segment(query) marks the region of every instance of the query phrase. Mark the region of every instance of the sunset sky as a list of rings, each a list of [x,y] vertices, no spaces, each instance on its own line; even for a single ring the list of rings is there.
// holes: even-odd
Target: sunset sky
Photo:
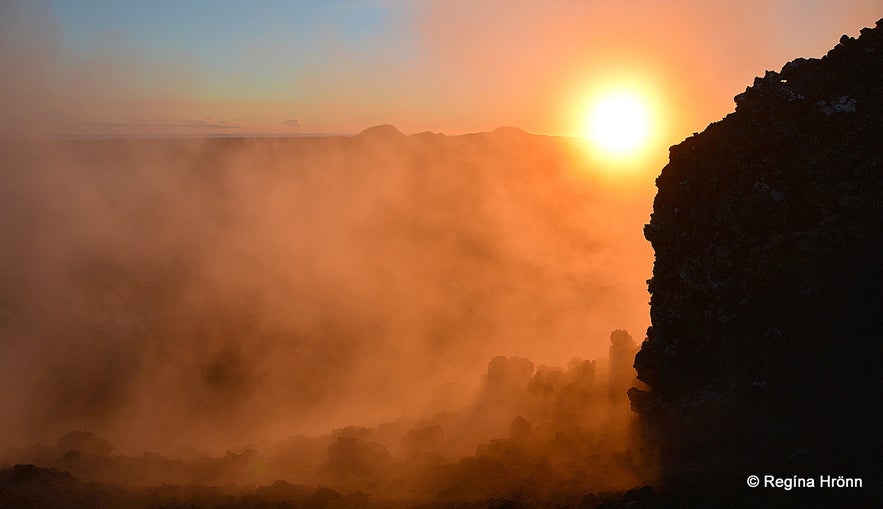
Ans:
[[[390,123],[407,133],[428,130],[450,134],[491,130],[506,124],[537,134],[580,135],[585,131],[587,106],[602,89],[634,88],[654,106],[656,143],[672,145],[733,109],[732,97],[751,83],[753,77],[797,57],[820,57],[844,34],[855,36],[881,16],[879,0],[628,1],[443,0],[209,1],[175,1],[57,0],[44,2],[3,2],[0,6],[0,51],[4,68],[2,82],[3,132],[34,130],[59,134],[165,134],[354,133],[373,125]]]

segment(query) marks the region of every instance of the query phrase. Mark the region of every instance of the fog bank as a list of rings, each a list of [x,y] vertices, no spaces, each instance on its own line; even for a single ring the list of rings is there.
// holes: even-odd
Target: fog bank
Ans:
[[[175,456],[186,446],[217,454],[243,444],[280,440],[300,434],[317,436],[349,425],[370,426],[399,419],[418,419],[466,408],[488,392],[479,382],[494,356],[522,357],[537,365],[565,365],[574,357],[605,358],[611,329],[643,330],[648,319],[644,286],[651,253],[639,235],[646,208],[642,191],[589,170],[573,140],[534,136],[512,129],[455,137],[424,133],[406,136],[387,125],[350,137],[269,139],[38,141],[4,143],[2,150],[0,292],[0,372],[4,419],[0,433],[2,448],[38,442],[50,444],[70,430],[85,429],[107,439],[121,455],[155,451]],[[509,433],[474,424],[475,436],[453,452],[471,454],[476,444]]]

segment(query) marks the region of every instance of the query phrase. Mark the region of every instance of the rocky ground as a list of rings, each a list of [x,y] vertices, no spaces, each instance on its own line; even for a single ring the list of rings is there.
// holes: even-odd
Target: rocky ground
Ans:
[[[645,234],[657,254],[650,289],[652,326],[634,364],[640,377],[652,390],[631,389],[630,397],[649,437],[661,447],[664,483],[676,492],[712,501],[716,507],[744,507],[762,500],[785,506],[837,501],[839,506],[863,506],[877,488],[880,459],[880,340],[883,329],[883,234],[883,28],[879,22],[856,39],[845,36],[823,59],[794,59],[777,72],[768,72],[735,98],[737,111],[671,149],[670,161],[657,180],[658,192]],[[789,478],[828,475],[863,478],[864,490],[747,488],[745,480],[751,474]]]

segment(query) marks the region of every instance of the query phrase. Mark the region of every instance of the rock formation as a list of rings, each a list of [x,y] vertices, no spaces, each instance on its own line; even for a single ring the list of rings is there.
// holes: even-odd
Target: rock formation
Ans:
[[[735,98],[736,112],[670,149],[670,161],[657,180],[658,192],[645,234],[657,256],[649,286],[652,324],[634,364],[639,376],[652,390],[630,389],[629,395],[647,433],[661,448],[665,482],[743,493],[746,501],[763,492],[744,487],[748,474],[859,476],[873,487],[881,450],[880,341],[883,333],[883,25],[872,29],[865,28],[858,39],[846,37],[822,59],[796,59],[777,72],[768,72]],[[868,492],[859,490],[847,495],[861,497]]]

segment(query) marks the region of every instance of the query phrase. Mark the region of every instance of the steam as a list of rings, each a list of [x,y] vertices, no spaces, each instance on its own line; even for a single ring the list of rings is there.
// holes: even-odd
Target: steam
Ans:
[[[560,366],[575,354],[603,357],[608,332],[621,323],[640,331],[646,321],[643,285],[625,283],[649,264],[642,256],[624,257],[638,236],[609,228],[599,217],[615,217],[621,204],[580,168],[568,141],[505,131],[471,136],[404,135],[389,127],[372,129],[354,138],[266,140],[209,140],[36,142],[8,144],[3,149],[2,227],[2,368],[5,419],[2,446],[51,439],[77,427],[98,433],[124,451],[155,450],[166,452],[185,445],[222,450],[232,444],[284,437],[450,409],[468,401],[488,360],[502,353]]]
[[[501,494],[531,476],[530,463],[544,457],[558,465],[540,483],[548,490],[572,467],[592,456],[598,463],[573,480],[575,487],[626,487],[647,470],[629,467],[614,455],[637,456],[623,391],[633,384],[628,343],[608,361],[609,333],[615,329],[643,330],[648,323],[645,287],[652,254],[640,234],[649,209],[650,189],[598,175],[572,140],[534,136],[512,129],[455,137],[423,132],[406,137],[391,126],[372,128],[355,137],[187,140],[59,139],[58,134],[90,135],[107,128],[126,135],[149,129],[179,133],[194,128],[230,131],[242,125],[225,113],[198,111],[186,118],[118,121],[154,98],[139,85],[142,74],[179,76],[148,63],[136,73],[125,62],[141,60],[124,46],[93,58],[67,53],[51,17],[38,6],[8,3],[1,5],[3,25],[44,35],[34,39],[12,30],[0,30],[0,53],[13,69],[0,86],[0,102],[8,113],[0,128],[0,410],[0,461],[55,466],[85,477],[126,484],[296,481],[396,494],[483,493],[475,475],[476,465],[506,463],[508,447],[520,450],[507,480],[490,491]],[[303,129],[299,119],[280,123],[293,132]]]
[[[625,330],[612,333],[610,362],[573,358],[566,369],[534,364],[526,358],[497,356],[488,365],[479,390],[468,405],[420,419],[404,417],[372,427],[349,426],[315,437],[298,436],[275,442],[265,441],[214,457],[191,449],[179,451],[175,458],[145,452],[138,457],[114,454],[114,447],[105,439],[81,430],[65,433],[52,447],[39,444],[4,451],[4,459],[19,463],[31,462],[73,472],[78,477],[134,488],[155,486],[182,485],[245,486],[244,493],[254,492],[254,485],[295,488],[290,483],[299,483],[298,491],[285,490],[284,499],[301,498],[313,490],[315,495],[336,490],[373,498],[374,504],[383,507],[391,500],[418,502],[430,498],[442,502],[494,497],[515,497],[530,506],[546,504],[551,498],[577,500],[592,492],[622,490],[653,478],[653,455],[643,448],[633,428],[634,418],[622,396],[626,386],[636,383],[630,361],[638,347]]]
[[[427,56],[407,72],[397,65],[364,64],[372,83],[351,103],[350,74],[318,66],[316,75],[301,78],[310,94],[303,111],[294,108],[213,106],[190,82],[198,62],[154,62],[123,41],[104,41],[88,56],[68,49],[48,7],[33,2],[0,3],[0,59],[6,68],[0,87],[0,394],[0,463],[34,463],[68,470],[83,478],[136,486],[168,483],[267,484],[277,479],[391,496],[455,498],[582,492],[633,487],[653,476],[652,457],[636,437],[624,390],[636,383],[631,365],[637,347],[627,330],[643,331],[649,323],[645,281],[650,274],[651,252],[641,235],[653,189],[589,167],[574,140],[529,135],[514,129],[452,137],[427,132],[406,136],[388,125],[351,137],[274,139],[64,140],[61,135],[227,132],[252,129],[260,123],[294,132],[391,114],[415,125],[414,111],[461,129],[497,118],[562,130],[551,111],[573,108],[561,96],[582,93],[584,63],[589,75],[610,65],[657,68],[679,111],[671,132],[685,131],[708,105],[727,112],[731,103],[719,103],[722,72],[737,85],[745,80],[734,69],[756,69],[754,58],[733,54],[714,20],[732,15],[709,7],[698,17],[685,5],[671,11],[680,21],[668,24],[653,10],[608,11],[589,31],[585,20],[602,15],[594,6],[543,14],[548,23],[537,23],[532,8],[484,6],[477,15],[435,1],[414,20]],[[652,63],[626,56],[642,53],[642,32],[675,48]],[[672,69],[697,78],[673,86]],[[401,94],[401,102],[379,93],[389,89]],[[751,47],[766,48],[768,40],[755,37]],[[602,55],[612,40],[622,47]],[[687,65],[716,71],[703,75]],[[452,96],[451,103],[424,100]]]

